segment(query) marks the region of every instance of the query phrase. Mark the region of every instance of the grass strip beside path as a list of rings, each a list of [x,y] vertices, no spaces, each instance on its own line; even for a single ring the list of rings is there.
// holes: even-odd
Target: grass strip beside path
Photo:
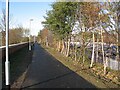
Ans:
[[[71,58],[63,56],[63,54],[60,54],[62,53],[56,51],[54,48],[50,48],[49,46],[49,48],[43,45],[41,45],[44,49],[50,53],[50,54],[58,60],[64,65],[68,67],[70,69],[74,71],[78,70],[77,71],[79,72],[76,72],[76,73],[85,79],[89,82],[96,86],[96,87],[101,88],[118,88],[118,85],[115,84],[111,82],[106,82],[103,80],[99,79],[99,78],[94,76],[93,73],[89,72],[90,71],[88,68],[88,70],[81,65],[80,63],[77,63],[71,60]]]

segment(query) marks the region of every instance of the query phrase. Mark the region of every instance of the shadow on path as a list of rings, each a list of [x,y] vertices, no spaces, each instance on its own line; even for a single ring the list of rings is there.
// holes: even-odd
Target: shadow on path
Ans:
[[[75,71],[75,72],[71,70],[67,67],[62,64],[62,63],[57,60],[39,45],[37,44],[35,44],[33,55],[33,59],[31,64],[29,68],[25,79],[22,85],[21,89],[36,88],[97,88],[89,82],[87,81],[76,73],[78,71]]]
[[[17,85],[17,81],[20,77],[26,70],[29,64],[31,63],[32,59],[32,55],[33,51],[28,51],[28,47],[27,46],[23,48],[10,55],[9,60],[10,58],[10,82],[11,88],[15,87],[14,88],[18,87],[20,85],[17,86],[16,83]],[[2,87],[4,90],[5,86],[5,59],[3,59],[2,64]]]

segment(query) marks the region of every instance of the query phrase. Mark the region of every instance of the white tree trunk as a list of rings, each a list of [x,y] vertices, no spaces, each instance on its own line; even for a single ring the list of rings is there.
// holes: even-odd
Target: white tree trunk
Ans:
[[[61,41],[59,39],[58,46],[58,50],[60,53],[61,45]]]
[[[41,43],[41,37],[38,42],[39,43]]]
[[[59,51],[59,42],[57,40],[57,51]]]
[[[102,50],[102,54],[104,67],[104,74],[106,74],[106,61],[104,55],[105,57],[104,52],[104,48],[103,35],[103,30],[101,28],[101,38],[102,44],[101,42]]]
[[[108,73],[107,72],[107,67],[108,61],[108,57],[106,57],[104,65],[104,74]]]
[[[65,57],[67,53],[67,48],[68,44],[69,43],[65,42]]]
[[[83,47],[83,65],[85,61],[85,47]]]
[[[117,27],[117,33],[118,31],[117,36],[117,41],[116,39],[117,45],[117,52],[116,59],[118,62],[119,63],[120,62],[119,53],[119,31]],[[120,67],[118,63],[118,69],[119,71],[119,67]]]
[[[97,45],[96,56],[96,62],[98,62],[98,56],[99,58],[98,53],[98,36],[97,39]]]
[[[68,39],[68,40],[67,44],[68,42],[67,46],[67,50],[66,57],[70,56],[69,55],[70,47],[70,39]]]
[[[95,41],[94,30],[93,32],[93,44],[92,57],[90,67],[93,67],[94,59],[94,55],[95,45]]]
[[[64,54],[65,54],[64,51],[65,47],[64,42],[64,40],[62,40],[62,48],[61,53]]]
[[[116,15],[116,22],[117,26],[116,24],[117,37],[116,40],[117,38],[116,42],[117,48],[117,53],[116,60],[120,61],[119,60],[119,40],[120,36],[119,38],[120,31],[119,28],[120,30],[119,22],[120,24],[120,20],[118,19],[120,19],[120,15]]]
[[[60,39],[57,43],[57,50],[59,53],[61,45]]]
[[[117,33],[117,41],[116,39],[117,45],[117,53],[116,60],[120,61],[119,60],[119,33]],[[118,29],[117,32],[119,32]]]
[[[77,46],[75,44],[75,62],[77,59]]]

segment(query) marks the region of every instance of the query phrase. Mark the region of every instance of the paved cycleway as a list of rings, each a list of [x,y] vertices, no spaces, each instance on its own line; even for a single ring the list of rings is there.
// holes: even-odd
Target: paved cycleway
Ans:
[[[57,60],[45,50],[39,45],[36,43],[34,46],[34,51],[33,55],[32,62],[29,67],[27,72],[26,77],[22,85],[22,89],[35,88],[95,88],[95,86],[90,83],[80,76],[73,71],[68,68],[61,63]]]

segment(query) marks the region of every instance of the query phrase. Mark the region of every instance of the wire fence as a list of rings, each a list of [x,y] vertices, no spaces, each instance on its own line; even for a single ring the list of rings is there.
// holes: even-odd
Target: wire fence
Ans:
[[[120,62],[116,60],[114,60],[110,58],[109,59],[107,63],[107,67],[108,67],[113,70],[120,70]]]

